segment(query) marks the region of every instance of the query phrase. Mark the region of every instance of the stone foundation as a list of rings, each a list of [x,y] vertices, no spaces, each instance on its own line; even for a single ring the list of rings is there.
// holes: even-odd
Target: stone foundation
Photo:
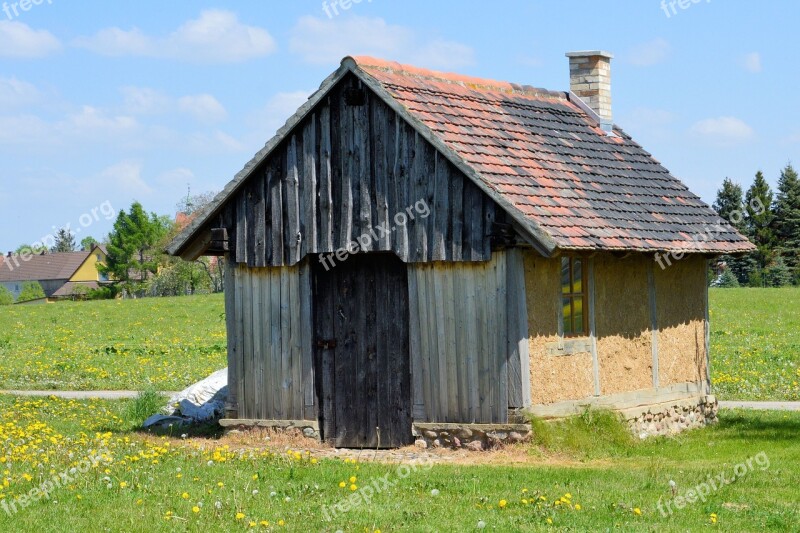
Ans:
[[[528,440],[531,435],[531,426],[527,424],[508,424],[502,425],[482,424],[414,423],[412,433],[415,438],[415,446],[422,449],[433,448],[439,448],[464,449],[472,451],[480,451],[492,449],[508,444],[518,443]]]
[[[707,395],[702,397],[658,404],[644,408],[630,409],[621,411],[627,420],[634,434],[641,439],[659,435],[672,435],[688,429],[698,428],[717,422],[718,403],[714,395]]]
[[[266,428],[283,431],[289,433],[294,432],[300,434],[309,439],[320,440],[320,436],[318,423],[313,421],[277,420],[256,420],[234,419],[221,419],[219,422],[221,426],[225,428],[225,433],[256,428]]]

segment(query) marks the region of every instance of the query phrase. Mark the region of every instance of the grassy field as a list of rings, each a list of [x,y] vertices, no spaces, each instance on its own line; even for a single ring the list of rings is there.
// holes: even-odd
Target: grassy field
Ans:
[[[800,288],[770,289],[743,289],[711,289],[710,296],[712,375],[713,387],[718,397],[724,399],[761,400],[800,400]]]
[[[800,484],[800,413],[726,412],[718,426],[678,436],[635,443],[619,439],[607,424],[578,419],[548,432],[547,447],[527,445],[496,453],[468,455],[468,460],[501,464],[419,464],[413,467],[316,457],[320,452],[264,447],[264,441],[242,445],[226,439],[153,437],[131,431],[140,421],[131,415],[131,402],[75,401],[0,397],[0,469],[4,469],[0,491],[0,531],[347,531],[541,531],[554,529],[578,531],[685,531],[689,530],[754,531],[796,531],[800,524],[796,487]],[[678,508],[677,496],[692,498],[689,490],[705,482],[702,499]],[[738,473],[737,481],[712,489],[708,478],[729,480]],[[347,510],[335,505],[353,498],[361,501]],[[60,483],[45,484],[55,476]],[[20,496],[29,497],[24,508]]]
[[[0,307],[0,389],[139,390],[150,387],[162,390],[180,390],[226,365],[226,342],[223,295],[192,297],[86,302],[25,306]]]
[[[225,366],[225,330],[222,295],[192,297],[73,303],[0,308],[0,389],[128,389],[137,390],[152,387],[162,390],[179,390]],[[711,289],[711,318],[712,378],[717,395],[723,399],[800,400],[800,289]]]

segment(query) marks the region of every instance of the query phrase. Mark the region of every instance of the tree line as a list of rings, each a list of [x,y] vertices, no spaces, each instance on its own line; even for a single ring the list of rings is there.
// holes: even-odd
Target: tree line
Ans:
[[[95,245],[102,244],[106,252],[105,264],[98,264],[98,272],[110,280],[97,289],[85,290],[76,296],[88,299],[99,299],[112,298],[119,295],[136,297],[153,296],[174,296],[201,293],[223,292],[223,264],[214,258],[202,258],[195,261],[186,261],[166,254],[165,249],[182,228],[178,220],[151,212],[147,212],[141,203],[134,201],[127,211],[121,210],[115,220],[112,231],[100,242],[92,237],[85,237],[80,244],[80,249],[90,252]],[[53,246],[48,249],[29,245],[20,245],[15,253],[35,255],[50,253],[74,252],[78,250],[74,236],[69,229],[62,228],[56,233]],[[214,193],[189,194],[176,205],[177,209],[186,221],[195,215],[213,199]],[[11,292],[0,290],[0,305],[13,303]],[[36,294],[41,293],[41,284],[35,283],[38,287]],[[18,301],[24,301],[21,294]]]
[[[718,191],[713,207],[719,215],[730,223],[756,246],[756,251],[741,256],[723,256],[718,263],[718,277],[713,284],[724,287],[742,286],[759,287],[779,287],[800,284],[800,180],[797,172],[789,162],[780,174],[777,191],[773,191],[760,170],[749,187],[745,192],[740,184],[726,177]]]

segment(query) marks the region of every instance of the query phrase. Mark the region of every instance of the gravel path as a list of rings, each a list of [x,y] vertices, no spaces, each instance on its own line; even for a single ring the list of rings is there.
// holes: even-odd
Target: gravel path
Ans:
[[[134,398],[140,393],[137,391],[57,391],[53,390],[49,391],[9,391],[1,390],[0,395],[8,395],[38,397],[48,397],[53,396],[66,399],[98,399],[113,400]],[[164,392],[165,395],[171,396],[174,392]]]
[[[777,410],[800,411],[800,402],[759,401],[719,401],[719,408],[736,408],[760,410]]]

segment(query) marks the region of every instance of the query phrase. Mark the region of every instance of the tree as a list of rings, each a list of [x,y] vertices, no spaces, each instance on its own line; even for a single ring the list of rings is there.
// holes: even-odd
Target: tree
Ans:
[[[736,277],[731,271],[730,269],[725,269],[711,284],[712,287],[725,288],[736,288],[740,286],[740,285]]]
[[[18,255],[28,254],[29,255],[38,255],[47,251],[46,247],[40,245],[34,246],[27,244],[19,245],[14,253]]]
[[[84,251],[90,251],[95,245],[99,244],[98,241],[91,236],[88,236],[81,240],[81,249]]]
[[[756,174],[754,182],[748,190],[745,197],[745,215],[744,219],[747,235],[757,248],[755,255],[758,264],[758,268],[763,269],[769,264],[776,241],[774,229],[773,194],[761,171]]]
[[[35,281],[29,281],[23,283],[22,289],[17,299],[17,303],[20,303],[35,300],[45,298],[45,294],[41,285],[41,284]]]
[[[14,297],[12,293],[4,286],[0,285],[0,306],[10,305],[14,303]]]
[[[722,187],[718,190],[716,199],[713,205],[714,210],[742,234],[747,234],[744,216],[744,203],[742,187],[726,177],[723,182]],[[736,257],[727,255],[720,257],[720,263],[725,263],[730,271],[736,278],[739,284],[747,283],[751,272],[756,266],[755,261],[750,253]]]
[[[790,285],[793,283],[794,279],[791,271],[786,264],[783,257],[777,256],[773,262],[766,270],[764,274],[764,279],[767,286],[776,287],[782,287]]]
[[[186,197],[182,199],[176,205],[177,211],[186,215],[192,215],[200,211],[208,205],[213,200],[217,193],[209,191],[207,192],[191,195],[191,191],[189,190]]]
[[[778,185],[778,191],[774,207],[775,215],[775,230],[780,246],[780,253],[784,258],[789,268],[793,273],[793,277],[797,275],[800,252],[800,178],[790,163],[782,170]]]
[[[153,213],[147,214],[140,203],[134,202],[131,206],[129,212],[120,211],[116,220],[112,231],[108,237],[106,264],[97,266],[99,271],[124,284],[131,290],[134,282],[144,283],[149,275],[157,272],[160,258],[164,254],[157,246],[171,229],[171,222],[164,217],[160,217]]]
[[[55,244],[50,250],[52,253],[69,252],[75,251],[75,240],[73,235],[69,229],[65,228],[60,228],[55,236]]]

